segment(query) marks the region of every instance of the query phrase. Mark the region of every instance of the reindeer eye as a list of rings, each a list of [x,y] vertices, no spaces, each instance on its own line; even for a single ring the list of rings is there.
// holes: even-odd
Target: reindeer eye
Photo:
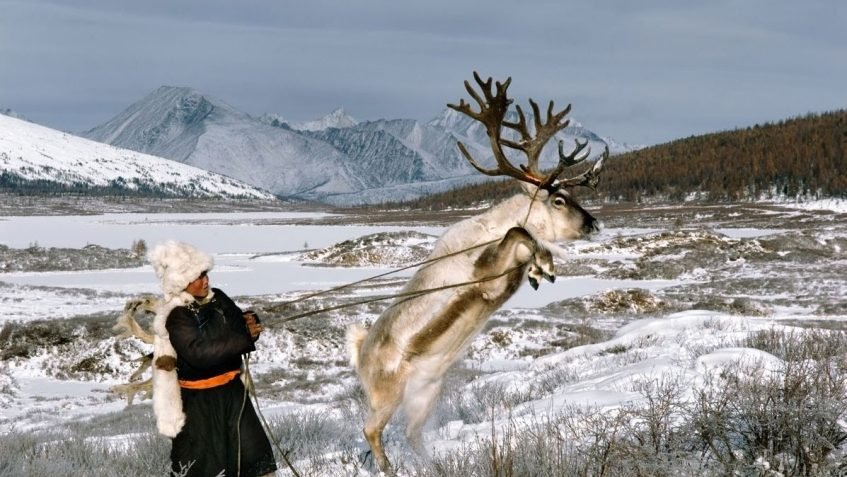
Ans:
[[[566,199],[564,197],[558,196],[553,200],[553,204],[558,207],[564,207],[567,203]]]

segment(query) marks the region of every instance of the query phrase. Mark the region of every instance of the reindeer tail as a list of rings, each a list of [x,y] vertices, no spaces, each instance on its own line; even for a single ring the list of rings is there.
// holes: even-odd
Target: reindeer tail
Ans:
[[[359,324],[353,324],[348,327],[346,333],[346,342],[351,365],[356,369],[358,369],[360,350],[363,342],[368,332],[366,328]]]

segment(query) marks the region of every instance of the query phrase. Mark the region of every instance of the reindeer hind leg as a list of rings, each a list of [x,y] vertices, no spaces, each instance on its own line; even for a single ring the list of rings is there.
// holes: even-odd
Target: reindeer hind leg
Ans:
[[[384,449],[382,439],[384,429],[399,405],[402,397],[402,382],[390,378],[381,380],[375,385],[366,390],[369,402],[369,412],[364,426],[363,433],[370,447],[379,469],[387,474],[391,474],[391,466]]]
[[[442,379],[433,380],[426,377],[412,377],[407,384],[403,401],[404,411],[407,417],[406,436],[409,443],[420,456],[429,459],[429,454],[423,443],[421,431],[431,413],[442,387]]]

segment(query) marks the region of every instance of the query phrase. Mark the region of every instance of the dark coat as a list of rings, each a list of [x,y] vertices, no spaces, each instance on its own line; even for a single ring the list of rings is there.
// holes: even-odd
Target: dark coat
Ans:
[[[273,472],[276,467],[272,448],[240,379],[236,378],[226,384],[206,389],[180,389],[186,420],[182,430],[172,441],[171,459],[173,473],[189,477],[202,477],[219,475],[223,471],[226,476],[235,476],[254,477]],[[219,289],[213,289],[214,298],[203,306],[195,303],[188,306],[175,308],[168,317],[166,325],[173,346],[177,353],[177,373],[180,380],[201,380],[241,368],[241,355],[256,350],[244,320],[242,310]]]
[[[203,305],[195,303],[188,306],[174,308],[168,317],[166,324],[171,343],[177,354],[177,372],[180,380],[197,380],[204,379],[241,368],[241,355],[255,350],[254,343],[246,326],[242,311],[225,293],[218,289],[213,289],[214,295],[211,301]]]

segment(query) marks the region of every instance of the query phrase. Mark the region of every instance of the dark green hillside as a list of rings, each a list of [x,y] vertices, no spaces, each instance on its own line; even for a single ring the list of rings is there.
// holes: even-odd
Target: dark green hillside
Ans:
[[[585,194],[597,199],[619,201],[637,201],[647,199],[681,200],[694,193],[700,193],[700,199],[717,202],[780,195],[794,196],[798,194],[813,197],[847,197],[847,110],[821,113],[740,129],[687,138],[610,158],[607,162],[596,194]],[[414,208],[438,210],[443,208],[461,206],[508,197],[518,190],[515,181],[498,181],[465,187],[402,204]]]

